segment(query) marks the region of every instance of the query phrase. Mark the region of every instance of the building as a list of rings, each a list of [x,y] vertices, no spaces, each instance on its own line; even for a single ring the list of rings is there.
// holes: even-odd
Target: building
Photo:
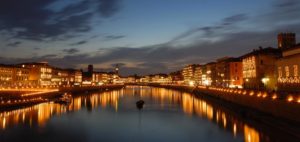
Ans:
[[[211,62],[211,63],[206,64],[204,69],[203,70],[205,74],[203,74],[202,79],[203,85],[208,86],[216,86],[217,80],[216,64],[215,62]]]
[[[71,69],[68,71],[72,73],[68,74],[72,77],[74,77],[74,85],[77,86],[81,85],[82,81],[83,75],[81,70],[75,70]]]
[[[31,86],[31,82],[29,80],[29,69],[27,68],[20,67],[12,65],[0,65],[0,87],[29,87]]]
[[[108,73],[104,72],[93,72],[92,77],[92,84],[95,85],[101,85],[110,83],[110,75]]]
[[[290,48],[295,46],[296,44],[296,34],[294,33],[280,33],[277,38],[278,40],[278,48],[281,49]]]
[[[33,63],[25,63],[16,65],[19,67],[26,68],[30,69],[29,70],[29,79],[27,79],[31,82],[31,86],[48,86],[52,85],[51,81],[52,77],[52,67],[47,64],[49,63],[45,62],[38,62],[40,63],[35,62]]]
[[[224,57],[225,58],[218,59],[216,65],[216,86],[221,87],[240,88],[242,88],[243,77],[242,74],[242,62],[240,58]]]
[[[278,83],[277,86],[279,91],[300,92],[300,79],[299,75],[300,59],[300,44],[297,45],[291,48],[284,50],[283,49],[282,58],[278,59],[276,63],[276,66],[277,70],[276,75]]]
[[[259,49],[253,50],[253,52],[247,54],[243,56],[242,55],[243,76],[243,87],[247,89],[258,89],[275,90],[276,88],[276,82],[277,80],[275,76],[275,65],[276,61],[281,55],[281,51],[278,49],[272,48],[270,47],[266,48],[262,48],[260,47]]]
[[[188,65],[184,67],[182,73],[183,79],[185,84],[192,85],[193,85],[197,82],[194,82],[197,80],[195,75],[196,67],[197,67],[201,66],[197,64],[190,64],[192,65]]]
[[[171,83],[174,84],[182,84],[183,82],[183,78],[182,71],[177,71],[175,72],[171,72],[169,75],[169,76],[171,79]]]
[[[202,84],[202,80],[203,70],[203,66],[201,65],[197,65],[195,68],[194,76],[195,84],[200,85]]]
[[[166,84],[171,83],[172,80],[171,77],[170,77],[166,74],[154,74],[156,75],[152,75],[151,78],[151,83],[153,83]]]
[[[151,78],[150,75],[146,75],[148,76],[141,77],[139,82],[144,83],[150,83],[151,82]]]
[[[12,85],[14,86],[21,87],[27,87],[31,86],[31,82],[29,80],[29,70],[30,69],[21,67],[15,66],[13,68],[13,76],[12,81],[13,81]]]
[[[240,58],[234,58],[233,60],[229,62],[230,73],[229,74],[229,87],[232,88],[242,88],[243,86],[243,69],[242,62]]]
[[[13,73],[13,67],[8,65],[0,65],[0,86],[3,87],[10,87],[12,85]]]
[[[65,86],[69,85],[68,78],[68,71],[58,68],[52,68],[52,73],[51,84],[55,86],[62,86],[67,87]]]
[[[82,81],[82,72],[78,70],[72,69],[65,69],[53,68],[52,73],[52,80],[51,78],[52,85],[59,86],[70,87],[75,85],[76,86],[80,86]]]

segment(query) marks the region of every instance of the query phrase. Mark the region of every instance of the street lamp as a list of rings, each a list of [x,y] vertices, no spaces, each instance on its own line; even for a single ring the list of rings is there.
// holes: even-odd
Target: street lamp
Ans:
[[[194,86],[195,84],[195,82],[193,81],[189,81],[189,86]]]
[[[261,80],[264,85],[265,88],[268,82],[269,82],[269,78],[262,78],[262,80]]]
[[[262,82],[266,85],[269,81],[269,78],[262,78]]]

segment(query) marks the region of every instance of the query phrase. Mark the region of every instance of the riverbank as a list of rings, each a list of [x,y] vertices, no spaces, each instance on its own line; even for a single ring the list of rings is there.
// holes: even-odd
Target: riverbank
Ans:
[[[264,127],[258,126],[265,131],[271,131],[274,129],[280,130],[284,133],[298,139],[300,138],[299,131],[300,133],[300,121],[299,116],[300,104],[287,102],[286,100],[279,99],[275,101],[273,98],[271,103],[266,97],[263,99],[254,94],[251,96],[239,95],[232,92],[223,93],[214,89],[202,88],[198,88],[186,86],[168,85],[148,84],[147,86],[163,88],[185,92],[190,93],[196,96],[219,105],[221,107],[226,108],[237,116],[242,117],[242,119],[253,125],[264,124]]]
[[[215,98],[224,100],[241,106],[246,107],[267,113],[274,116],[298,122],[300,122],[300,104],[294,99],[290,101],[288,97],[280,96],[279,94],[256,91],[242,91],[238,89],[224,89],[209,87],[211,88],[205,87],[192,87],[188,86],[170,85],[148,84],[150,86],[156,87],[160,87],[182,91],[192,93],[201,96],[209,96]]]
[[[99,91],[97,92],[109,91],[117,89],[120,89],[124,87],[124,85],[105,85],[101,86],[93,86],[73,87],[66,87],[57,89],[32,91],[23,90],[17,91],[18,90],[10,91],[0,91],[0,111],[9,110],[25,107],[31,106],[37,104],[52,101],[60,97],[65,93],[70,93],[74,95],[80,94],[86,92]]]

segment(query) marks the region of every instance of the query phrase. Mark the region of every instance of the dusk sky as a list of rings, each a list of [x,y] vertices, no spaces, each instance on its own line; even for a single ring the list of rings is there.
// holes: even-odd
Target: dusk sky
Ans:
[[[136,74],[165,73],[178,70],[184,66],[191,63],[204,64],[225,56],[238,57],[259,47],[277,47],[276,37],[279,32],[294,32],[298,34],[297,39],[299,43],[300,27],[300,0],[294,0],[0,0],[0,64],[12,64],[26,62],[33,62],[48,61],[50,65],[66,68],[86,69],[88,64],[93,64],[96,70],[109,70],[116,64],[120,65],[122,75]]]

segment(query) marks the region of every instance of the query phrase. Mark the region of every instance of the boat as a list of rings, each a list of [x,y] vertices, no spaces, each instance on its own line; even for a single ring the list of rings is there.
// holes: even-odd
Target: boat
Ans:
[[[72,96],[67,94],[64,94],[63,96],[54,101],[55,103],[68,105],[69,103],[70,105],[71,101]]]
[[[136,102],[136,105],[138,109],[142,109],[145,102],[142,100],[140,100]]]

